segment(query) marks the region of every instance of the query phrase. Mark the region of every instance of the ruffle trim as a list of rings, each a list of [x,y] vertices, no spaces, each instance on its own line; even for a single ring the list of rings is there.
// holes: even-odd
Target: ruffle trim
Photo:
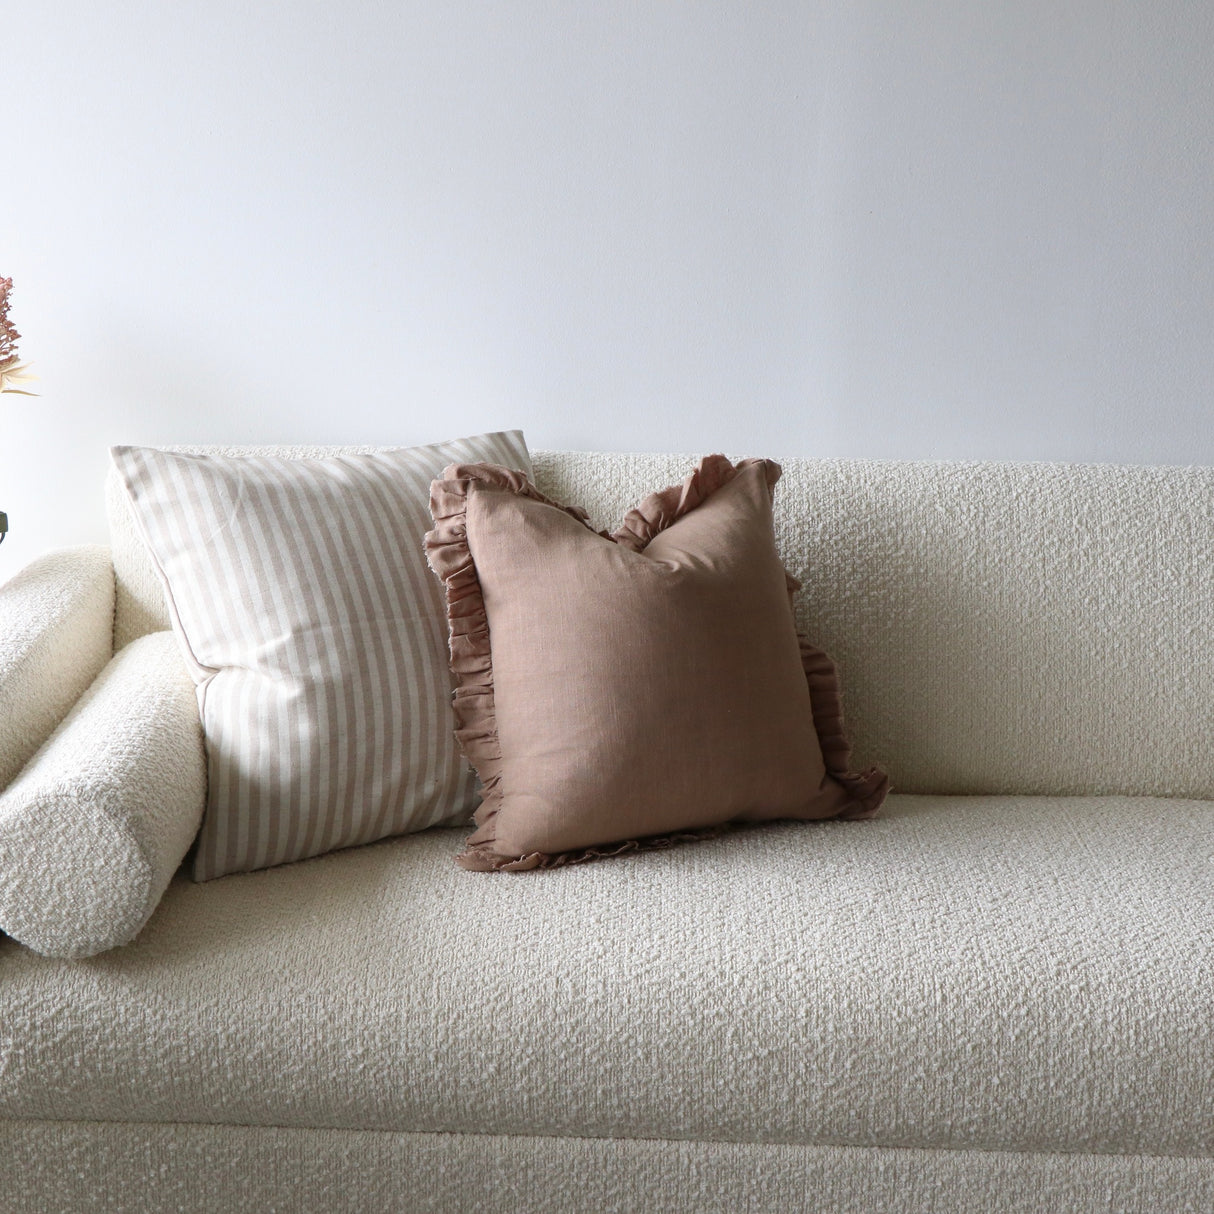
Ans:
[[[496,852],[486,843],[470,846],[455,859],[460,866],[470,871],[492,871],[519,872],[581,864],[596,859],[614,857],[633,852],[641,852],[665,849],[686,842],[700,841],[715,837],[730,829],[731,824],[726,823],[709,827],[635,839],[572,851],[557,853],[534,852],[518,857],[509,857]]]
[[[798,631],[801,660],[810,693],[812,715],[827,773],[844,788],[854,805],[835,816],[847,820],[867,819],[875,816],[889,791],[889,776],[875,764],[859,774],[850,770],[851,746],[844,729],[840,684],[836,664]],[[789,578],[794,587],[799,588],[795,580]]]
[[[781,475],[781,467],[773,461],[758,459],[741,460],[736,466],[726,457],[718,454],[706,456],[682,483],[651,494],[626,513],[620,527],[609,537],[615,542],[636,552],[642,551],[656,536],[701,505],[744,470],[760,464],[764,469],[770,495]]]
[[[585,510],[563,506],[541,493],[523,473],[492,464],[450,465],[431,486],[431,508],[436,526],[424,538],[428,562],[445,587],[448,612],[450,667],[457,681],[453,700],[456,742],[480,777],[482,803],[475,813],[477,827],[456,862],[470,871],[522,871],[563,866],[715,837],[730,828],[728,823],[553,854],[536,852],[517,857],[495,852],[495,819],[501,807],[502,756],[496,723],[489,624],[479,580],[467,539],[468,486],[474,482],[560,509],[593,531]],[[798,633],[802,663],[810,693],[812,713],[827,773],[844,788],[853,805],[834,816],[851,820],[875,816],[889,789],[888,775],[874,765],[861,774],[849,771],[850,744],[844,733],[838,671],[829,657]],[[748,459],[734,465],[724,455],[710,455],[681,484],[653,493],[628,512],[615,533],[597,533],[636,552],[723,487],[744,469],[759,463],[764,468],[770,493],[782,472],[773,461]],[[800,584],[786,573],[791,601]]]
[[[535,488],[524,473],[491,464],[451,465],[431,485],[430,504],[435,526],[425,537],[424,546],[429,565],[444,585],[448,618],[449,666],[456,680],[453,704],[456,743],[481,780],[481,803],[474,815],[478,827],[469,840],[469,850],[456,859],[463,867],[475,867],[466,862],[468,856],[482,853],[495,836],[494,821],[501,806],[502,755],[497,728],[488,619],[476,567],[467,542],[467,511],[469,487],[473,482],[562,509],[589,528],[588,516],[583,509],[562,507]]]

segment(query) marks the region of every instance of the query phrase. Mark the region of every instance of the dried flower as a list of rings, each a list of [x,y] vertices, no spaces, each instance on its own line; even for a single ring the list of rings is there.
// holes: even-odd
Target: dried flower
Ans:
[[[12,278],[0,278],[0,366],[16,359],[16,342],[21,336],[10,320],[8,315],[12,285]]]
[[[0,391],[28,395],[36,395],[18,386],[36,380],[35,376],[28,374],[28,366],[19,362],[16,344],[21,335],[10,320],[8,315],[12,285],[12,278],[0,278]]]

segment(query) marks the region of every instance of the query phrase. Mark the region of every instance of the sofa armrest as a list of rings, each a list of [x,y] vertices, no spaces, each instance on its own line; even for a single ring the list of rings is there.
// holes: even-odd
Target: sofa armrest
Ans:
[[[7,786],[93,681],[112,655],[115,587],[109,548],[89,546],[52,552],[33,561],[0,588],[0,790]]]
[[[205,805],[207,774],[195,688],[173,633],[161,631],[136,640],[114,657],[91,687],[0,798],[0,929],[41,954],[60,957],[88,956],[132,939],[148,919],[196,835]]]

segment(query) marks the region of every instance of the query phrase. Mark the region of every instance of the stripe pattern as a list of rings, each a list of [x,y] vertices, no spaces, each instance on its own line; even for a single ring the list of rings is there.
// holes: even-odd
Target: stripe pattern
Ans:
[[[118,446],[111,453],[132,501],[133,513],[164,583],[169,611],[196,683],[208,757],[208,799],[192,866],[195,881],[267,867],[467,817],[476,804],[475,778],[453,741],[445,603],[423,557],[430,483],[450,463],[489,462],[531,472],[522,433],[511,431],[420,447],[311,459],[193,455]]]

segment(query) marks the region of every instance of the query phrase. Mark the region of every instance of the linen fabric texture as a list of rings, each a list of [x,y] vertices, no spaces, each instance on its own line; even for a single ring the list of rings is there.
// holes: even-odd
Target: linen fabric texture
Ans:
[[[526,471],[531,466],[522,434],[515,430],[431,445],[310,459],[200,455],[118,446],[111,453],[129,495],[135,518],[163,582],[169,613],[196,683],[207,753],[208,801],[192,864],[195,881],[270,866],[466,817],[475,802],[475,780],[453,741],[443,599],[428,573],[422,550],[430,480],[451,460],[490,460]]]
[[[790,597],[796,588],[777,556],[772,530],[772,491],[781,469],[769,461],[709,456],[680,485],[649,495],[612,535],[591,531],[583,511],[553,503],[519,473],[485,464],[449,467],[430,491],[435,527],[425,542],[431,565],[446,588],[458,740],[484,782],[476,828],[458,862],[467,869],[520,871],[664,845],[735,822],[873,816],[889,785],[880,769],[851,773],[835,668],[826,655],[797,634]]]

